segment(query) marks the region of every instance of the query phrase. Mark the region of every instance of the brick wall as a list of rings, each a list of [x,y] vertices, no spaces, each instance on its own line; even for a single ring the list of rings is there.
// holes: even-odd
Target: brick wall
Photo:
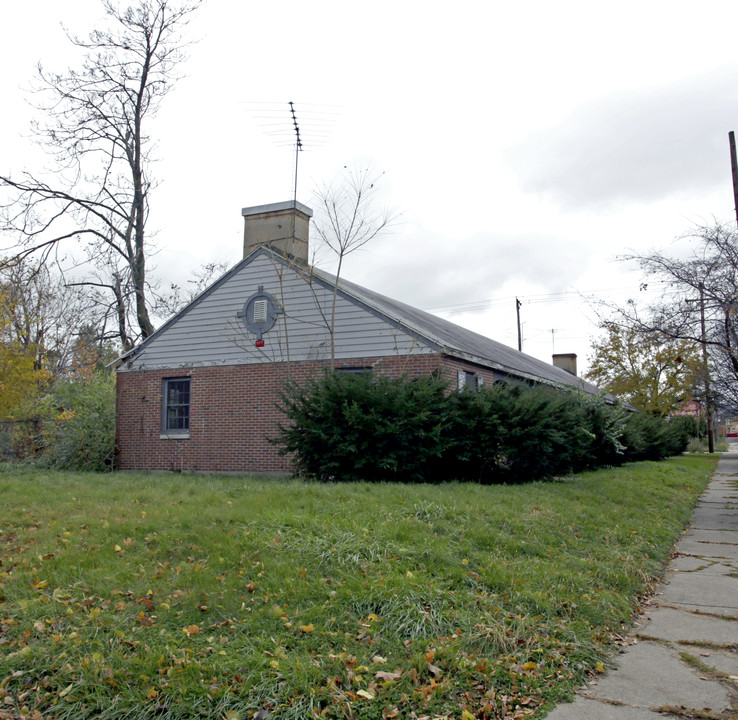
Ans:
[[[280,391],[288,376],[299,383],[318,374],[326,367],[323,362],[292,362],[288,368],[286,364],[247,365],[119,372],[117,378],[117,467],[123,470],[245,472],[290,472],[290,463],[268,439],[275,438],[277,423],[284,419],[277,406]],[[392,376],[428,374],[439,369],[448,380],[450,387],[455,387],[457,369],[470,370],[484,376],[485,383],[491,384],[496,379],[492,371],[436,354],[382,358],[358,358],[339,361],[338,368],[369,367]],[[162,398],[162,383],[165,378],[191,377],[190,400],[190,430],[188,438],[161,438]]]

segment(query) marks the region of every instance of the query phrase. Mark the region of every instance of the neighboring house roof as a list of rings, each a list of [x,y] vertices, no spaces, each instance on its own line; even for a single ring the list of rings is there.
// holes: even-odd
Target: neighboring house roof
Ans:
[[[591,394],[599,394],[599,388],[563,370],[489,338],[404,303],[385,296],[341,278],[338,282],[338,291],[343,298],[362,307],[391,325],[411,335],[424,344],[449,356],[471,362],[509,376],[571,388]],[[332,291],[336,282],[335,276],[313,267],[298,266],[276,250],[263,245],[248,255],[143,342],[120,359],[124,360],[135,356],[159,337],[179,319],[188,313],[263,252],[271,257],[272,262],[286,263],[304,277],[317,282]]]

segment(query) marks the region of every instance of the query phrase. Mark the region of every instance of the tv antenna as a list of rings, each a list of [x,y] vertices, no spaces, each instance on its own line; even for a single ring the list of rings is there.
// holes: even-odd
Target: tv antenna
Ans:
[[[293,201],[296,202],[298,175],[298,160],[300,151],[302,151],[302,143],[300,135],[300,131],[293,102],[289,100],[290,111],[294,128],[295,136],[295,159],[294,182]]]
[[[301,152],[319,149],[329,141],[334,126],[340,115],[341,105],[323,105],[311,103],[300,103],[299,123],[295,101],[287,102],[289,113],[285,114],[285,102],[237,101],[241,104],[245,105],[248,113],[257,126],[261,128],[264,135],[269,137],[274,145],[294,152],[294,162],[292,166],[294,177],[293,195],[296,200],[299,157]]]

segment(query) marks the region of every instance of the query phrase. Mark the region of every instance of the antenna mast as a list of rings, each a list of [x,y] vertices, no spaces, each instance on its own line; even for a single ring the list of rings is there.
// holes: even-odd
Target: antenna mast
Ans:
[[[299,152],[302,151],[302,143],[300,135],[300,131],[295,111],[293,102],[289,101],[290,110],[295,133],[295,158],[294,185],[293,200],[296,204],[297,183],[298,177],[298,162]]]

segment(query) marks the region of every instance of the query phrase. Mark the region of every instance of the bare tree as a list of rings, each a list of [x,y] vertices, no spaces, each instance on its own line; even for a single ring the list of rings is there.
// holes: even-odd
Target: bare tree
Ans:
[[[170,283],[168,290],[163,293],[157,292],[153,310],[156,315],[163,318],[167,318],[179,312],[211,285],[214,281],[228,270],[229,266],[227,262],[222,261],[203,264],[199,269],[193,272],[193,277],[187,280],[187,285],[183,286],[176,283]]]
[[[687,237],[692,241],[692,253],[684,259],[658,251],[642,254],[632,254],[622,259],[637,262],[647,276],[664,284],[664,289],[658,301],[641,311],[633,299],[624,307],[614,308],[613,321],[639,330],[644,333],[657,333],[667,338],[692,342],[702,355],[703,401],[709,406],[718,403],[730,409],[738,409],[738,232],[716,222],[713,226],[699,227]]]
[[[2,207],[2,229],[20,240],[15,250],[19,258],[38,252],[47,259],[69,240],[84,241],[88,257],[107,278],[92,281],[99,290],[108,293],[115,307],[120,342],[128,350],[138,336],[146,339],[154,330],[149,313],[146,261],[151,248],[146,229],[152,180],[150,172],[153,142],[147,126],[177,79],[177,66],[183,59],[184,44],[180,33],[201,0],[139,0],[133,7],[121,8],[111,0],[102,0],[110,27],[93,30],[86,40],[68,34],[69,40],[85,54],[80,68],[57,74],[38,66],[38,108],[45,113],[45,120],[34,125],[35,135],[54,163],[49,173],[23,173],[18,176],[0,175],[0,183],[10,195]]]
[[[314,193],[317,209],[314,225],[319,241],[336,256],[336,271],[328,327],[330,338],[331,367],[335,367],[335,321],[339,282],[345,258],[390,229],[399,216],[396,210],[377,207],[379,185],[382,174],[374,174],[370,168],[360,170],[345,168],[343,179],[317,188]]]

